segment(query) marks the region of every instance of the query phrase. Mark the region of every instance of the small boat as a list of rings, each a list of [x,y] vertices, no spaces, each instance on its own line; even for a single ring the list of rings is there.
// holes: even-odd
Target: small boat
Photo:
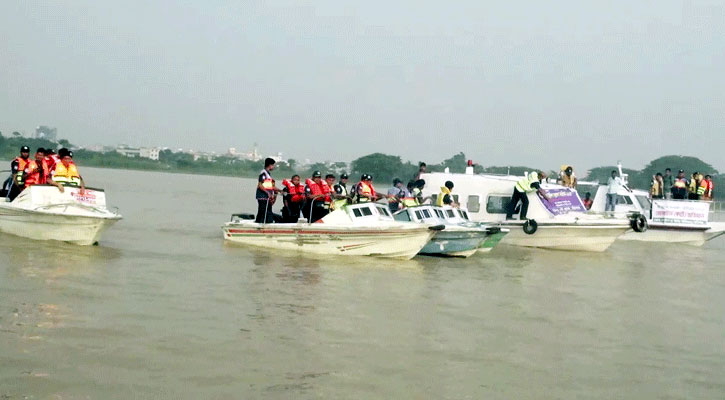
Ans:
[[[250,214],[233,214],[231,220],[222,226],[223,236],[226,241],[274,249],[302,251],[314,254],[388,257],[402,259],[411,259],[427,244],[435,233],[444,227],[395,221],[388,207],[382,204],[368,203],[347,205],[332,212],[313,224],[301,219],[298,223],[274,223],[264,224],[254,222],[254,216]]]
[[[501,229],[497,227],[492,227],[468,221],[466,212],[449,206],[440,207],[428,205],[421,205],[400,210],[394,214],[394,218],[399,221],[421,223],[435,225],[443,224],[446,228],[437,232],[426,246],[421,250],[420,254],[468,257],[479,251],[489,251],[498,241],[486,246],[486,241],[490,236],[500,234]]]
[[[7,233],[36,240],[56,240],[81,245],[97,244],[102,232],[122,218],[120,215],[107,209],[105,193],[102,189],[82,188],[67,186],[62,194],[57,187],[50,185],[34,185],[25,189],[11,202],[0,202],[0,232]]]
[[[629,231],[620,237],[620,240],[687,244],[694,246],[703,246],[705,242],[709,241],[725,234],[725,222],[714,222],[709,220],[711,202],[705,201],[689,200],[650,199],[649,192],[644,190],[632,189],[625,186],[618,190],[614,215],[629,215],[638,214],[644,216],[638,228],[641,232]],[[589,182],[583,182],[580,186],[591,187],[590,191],[595,193],[590,211],[600,213],[605,213],[607,186]],[[619,175],[627,184],[627,176],[619,165]]]
[[[621,235],[630,229],[630,218],[606,218],[600,215],[591,215],[587,213],[576,191],[556,184],[542,183],[542,187],[553,200],[545,203],[536,193],[528,193],[529,206],[526,220],[506,220],[506,209],[516,184],[521,177],[507,175],[473,174],[473,168],[469,166],[464,174],[447,172],[422,174],[420,178],[425,180],[424,196],[429,196],[435,201],[438,189],[447,181],[452,181],[455,186],[453,193],[454,200],[467,210],[467,214],[471,220],[497,225],[511,231],[500,239],[503,244],[561,250],[604,252]]]

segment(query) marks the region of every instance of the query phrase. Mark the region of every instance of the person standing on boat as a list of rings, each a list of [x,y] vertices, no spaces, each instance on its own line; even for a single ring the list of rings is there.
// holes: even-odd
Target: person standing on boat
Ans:
[[[675,180],[671,190],[672,194],[672,199],[679,199],[684,200],[687,196],[687,180],[685,179],[685,175],[683,170],[679,170],[677,177]]]
[[[713,201],[713,192],[714,186],[711,175],[706,175],[702,181],[700,188],[702,192],[701,199],[707,201]]]
[[[701,178],[701,176],[698,172],[694,172],[688,182],[688,200],[698,200],[699,198],[698,193],[697,193]]]
[[[322,180],[320,171],[314,171],[311,179],[307,179],[305,188],[306,200],[303,210],[303,214],[306,219],[311,222],[315,222],[326,215],[327,211],[324,207],[325,199],[325,195],[323,192]]]
[[[457,207],[458,205],[454,200],[452,193],[452,189],[455,187],[452,181],[446,181],[444,185],[439,189],[441,189],[436,200],[436,205],[440,207],[441,206],[446,205],[450,206]]]
[[[296,223],[300,216],[300,212],[305,200],[305,187],[300,182],[300,175],[293,175],[290,180],[283,180],[283,184],[284,188],[282,189],[284,206],[282,210],[283,221],[289,223]]]
[[[20,149],[20,155],[11,162],[11,174],[12,182],[8,190],[7,198],[11,201],[25,188],[24,177],[24,171],[30,161],[29,159],[30,151],[29,146],[22,146]]]
[[[618,192],[623,185],[621,178],[617,174],[617,170],[612,170],[609,180],[608,178],[606,199],[605,212],[614,213],[618,200]]]
[[[357,197],[359,203],[373,202],[377,200],[377,195],[372,184],[373,179],[371,175],[367,174],[363,174],[360,181],[357,186]]]
[[[258,210],[255,222],[260,223],[269,223],[274,222],[274,218],[272,208],[276,195],[280,190],[276,187],[273,179],[271,173],[275,168],[275,160],[271,158],[266,158],[265,161],[264,168],[261,172],[258,178],[258,183],[255,195],[255,197],[258,203]]]
[[[424,162],[420,162],[419,165],[419,170],[415,177],[414,178],[416,181],[421,179],[421,175],[427,172],[427,164]]]
[[[662,188],[664,195],[666,199],[671,199],[672,197],[672,188],[674,184],[674,176],[673,176],[670,168],[666,168],[665,173],[663,177],[663,188]]]
[[[348,176],[346,173],[342,173],[339,178],[338,183],[333,186],[333,209],[339,209],[348,204],[349,200],[348,197],[349,195],[348,190],[346,185],[348,181]]]
[[[658,172],[653,178],[651,184],[650,193],[651,199],[664,199],[664,192],[663,190],[664,186],[663,175]]]
[[[402,199],[405,197],[405,191],[402,181],[398,178],[393,179],[393,187],[388,190],[387,194],[388,200],[388,204],[390,209],[393,213],[399,210]]]
[[[25,188],[33,185],[46,183],[48,174],[49,174],[47,164],[45,160],[45,150],[41,147],[36,150],[36,151],[34,160],[29,162],[26,167],[24,173]]]
[[[518,181],[515,186],[512,196],[507,208],[506,220],[512,219],[516,207],[520,200],[521,203],[520,220],[526,220],[529,202],[528,197],[528,193],[538,192],[541,197],[548,201],[549,199],[539,182],[546,178],[546,174],[542,171],[533,171],[526,176]]]
[[[575,189],[577,184],[577,180],[576,176],[573,172],[573,167],[571,166],[565,165],[560,175],[560,181],[561,185],[570,188]]]
[[[73,160],[73,153],[66,148],[61,148],[58,153],[60,160],[55,166],[49,179],[46,180],[48,184],[51,184],[57,187],[61,193],[64,192],[64,186],[71,186],[80,187],[83,192],[85,189],[84,180],[80,175],[76,166]]]

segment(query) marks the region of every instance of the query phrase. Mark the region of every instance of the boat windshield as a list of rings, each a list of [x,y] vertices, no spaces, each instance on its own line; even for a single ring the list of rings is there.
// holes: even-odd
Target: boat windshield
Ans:
[[[639,204],[643,210],[648,212],[651,208],[651,203],[650,199],[646,196],[642,195],[637,195],[635,196]]]
[[[379,212],[382,216],[391,217],[390,211],[385,207],[381,206],[377,206],[377,208]]]
[[[458,209],[458,213],[462,219],[467,220],[469,220],[468,215],[466,211]]]

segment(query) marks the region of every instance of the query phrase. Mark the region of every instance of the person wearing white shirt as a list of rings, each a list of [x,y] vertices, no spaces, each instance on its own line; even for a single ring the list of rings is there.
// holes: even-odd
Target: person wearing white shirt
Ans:
[[[618,171],[614,170],[611,172],[611,176],[608,180],[607,188],[606,201],[605,212],[611,211],[613,213],[615,209],[617,202],[617,196],[618,192],[623,185],[621,178],[617,176],[617,172]]]

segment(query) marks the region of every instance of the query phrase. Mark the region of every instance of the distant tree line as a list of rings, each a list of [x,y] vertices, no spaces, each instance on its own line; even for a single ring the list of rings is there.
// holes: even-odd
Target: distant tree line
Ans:
[[[74,151],[74,157],[80,165],[108,168],[142,170],[244,177],[256,177],[263,166],[263,161],[242,160],[226,156],[218,156],[212,161],[202,158],[195,160],[192,154],[164,150],[159,153],[159,160],[128,157],[114,151],[100,152],[81,149]],[[324,174],[331,173],[337,176],[343,172],[348,172],[351,181],[357,181],[362,174],[372,174],[377,185],[383,187],[391,185],[394,178],[400,178],[404,183],[412,179],[417,174],[419,162],[403,161],[400,156],[377,153],[373,153],[353,160],[348,171],[346,162],[316,163],[302,167],[293,159],[278,164],[274,175],[281,178],[297,173],[304,178],[311,176],[312,172],[317,170]],[[687,178],[694,172],[712,175],[715,183],[715,197],[722,200],[725,189],[725,176],[721,176],[713,166],[695,157],[669,155],[655,159],[641,170],[627,169],[623,171],[629,175],[630,186],[643,189],[648,189],[653,176],[658,172],[664,173],[665,168],[670,168],[675,176],[680,169],[685,171]],[[22,145],[30,146],[32,152],[39,147],[50,148],[73,147],[68,141],[63,139],[57,143],[42,139],[24,138],[18,135],[6,138],[0,134],[0,159],[10,160],[17,156]],[[461,152],[436,164],[427,164],[428,172],[442,172],[447,168],[454,173],[463,173],[467,165],[467,157]],[[474,173],[509,174],[518,176],[537,169],[529,166],[493,166],[485,167],[475,164]],[[582,171],[575,171],[581,180],[595,181],[604,184],[616,166],[595,167],[586,173]],[[555,177],[559,171],[549,171],[551,177]]]

